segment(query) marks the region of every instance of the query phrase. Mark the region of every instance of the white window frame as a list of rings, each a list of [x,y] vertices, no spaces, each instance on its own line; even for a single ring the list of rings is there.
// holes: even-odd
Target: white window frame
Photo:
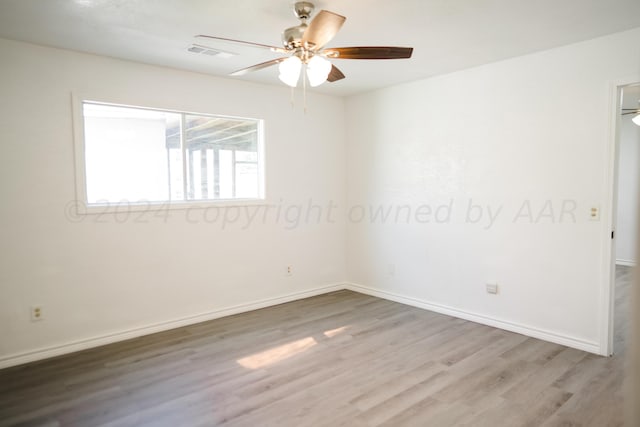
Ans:
[[[73,134],[74,140],[76,205],[78,214],[99,214],[112,213],[116,214],[124,210],[131,211],[157,211],[183,209],[233,206],[255,206],[267,204],[266,194],[265,151],[265,144],[264,119],[212,113],[204,113],[173,108],[165,108],[158,106],[149,106],[139,103],[123,102],[103,97],[95,97],[72,93]],[[134,108],[172,113],[218,117],[240,120],[253,120],[257,122],[258,186],[258,197],[252,198],[217,199],[199,200],[179,200],[127,202],[112,202],[104,204],[89,203],[87,193],[84,123],[84,103],[94,103],[119,107]]]

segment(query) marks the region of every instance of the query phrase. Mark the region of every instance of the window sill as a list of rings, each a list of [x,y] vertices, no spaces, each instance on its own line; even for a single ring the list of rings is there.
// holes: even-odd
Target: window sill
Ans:
[[[188,201],[141,202],[129,202],[125,201],[100,204],[92,204],[78,200],[72,202],[68,204],[67,209],[68,215],[75,211],[75,215],[109,214],[120,215],[130,212],[144,213],[145,212],[159,212],[171,210],[199,210],[251,206],[262,206],[270,204],[266,199],[222,199],[218,200]]]

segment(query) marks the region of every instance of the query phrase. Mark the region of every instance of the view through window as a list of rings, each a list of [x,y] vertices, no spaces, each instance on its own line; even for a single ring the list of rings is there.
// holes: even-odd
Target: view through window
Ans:
[[[186,113],[97,103],[84,101],[83,106],[85,170],[87,201],[89,205],[96,205],[126,202],[130,203],[175,201],[180,202],[211,200],[246,199],[261,199],[262,178],[261,139],[261,120]]]

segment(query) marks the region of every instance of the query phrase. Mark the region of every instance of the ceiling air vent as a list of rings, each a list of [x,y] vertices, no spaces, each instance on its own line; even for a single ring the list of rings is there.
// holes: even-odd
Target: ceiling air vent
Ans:
[[[186,49],[190,52],[200,54],[222,58],[230,58],[237,55],[236,53],[229,52],[211,48],[206,46],[195,44],[193,44]]]

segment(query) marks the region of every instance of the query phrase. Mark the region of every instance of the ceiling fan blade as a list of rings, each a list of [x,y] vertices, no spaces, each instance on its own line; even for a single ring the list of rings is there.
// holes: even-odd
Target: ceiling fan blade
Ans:
[[[363,47],[343,47],[326,49],[324,52],[329,58],[346,59],[405,59],[411,57],[413,49],[412,47],[400,47],[378,46],[367,46]]]
[[[343,16],[325,10],[321,10],[311,22],[305,31],[302,40],[303,46],[308,45],[310,49],[317,50],[321,48],[329,42],[337,33],[345,22],[346,18]]]
[[[327,81],[332,82],[334,82],[342,79],[346,76],[334,65],[333,64],[330,72],[327,78]]]
[[[621,115],[629,115],[640,114],[640,110],[631,110],[633,111],[625,112],[621,113]]]
[[[251,72],[257,71],[277,64],[287,59],[286,57],[282,58],[279,58],[261,63],[242,69],[236,71],[230,74],[230,76],[241,76]]]
[[[235,43],[258,48],[268,49],[274,52],[283,53],[289,53],[286,49],[279,47],[263,44],[239,40],[220,37],[205,35],[196,35],[195,38],[208,39],[216,40]]]

